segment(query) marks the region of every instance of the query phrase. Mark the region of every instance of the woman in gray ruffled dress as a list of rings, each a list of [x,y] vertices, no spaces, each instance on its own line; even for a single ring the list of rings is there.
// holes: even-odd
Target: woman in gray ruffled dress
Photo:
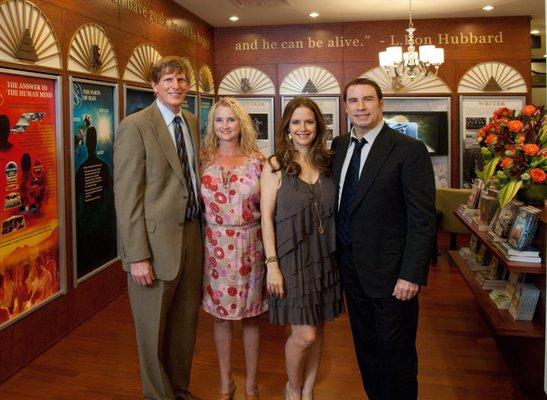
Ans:
[[[284,390],[285,399],[296,400],[312,400],[322,350],[324,322],[336,318],[344,309],[339,283],[339,275],[334,261],[335,243],[334,209],[335,205],[335,188],[330,172],[331,154],[326,148],[326,126],[322,115],[316,103],[307,98],[297,97],[290,101],[285,108],[280,127],[276,135],[277,150],[267,161],[261,176],[261,206],[263,239],[266,257],[269,318],[272,324],[291,325],[291,333],[285,344],[285,352],[288,381]]]

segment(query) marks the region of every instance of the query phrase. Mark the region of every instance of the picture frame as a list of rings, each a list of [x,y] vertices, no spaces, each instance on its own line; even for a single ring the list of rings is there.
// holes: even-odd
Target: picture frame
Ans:
[[[138,86],[133,86],[124,84],[124,117],[134,113],[143,109],[151,105],[155,101],[156,97],[152,89]]]
[[[0,306],[0,331],[67,293],[66,280],[67,276],[64,169],[62,122],[62,78],[57,75],[0,68],[0,117],[2,121],[0,133],[0,165],[3,177],[0,181],[0,196],[4,200],[0,212],[1,227],[0,234],[0,272],[4,278],[4,286],[11,281],[13,296],[10,306]],[[20,287],[27,287],[27,297],[18,292]]]
[[[118,243],[113,195],[113,149],[118,120],[118,85],[114,83],[71,77],[69,77],[71,128],[70,136],[71,150],[72,205],[72,231],[74,282],[74,287],[118,261]],[[87,243],[94,243],[93,249],[88,248]]]
[[[205,135],[205,133],[207,128],[209,112],[212,106],[215,102],[215,97],[211,96],[199,95],[199,125],[200,135],[202,139]]]
[[[483,168],[481,152],[479,144],[476,138],[477,132],[483,126],[479,122],[489,123],[492,115],[498,108],[505,107],[520,112],[526,103],[526,96],[522,95],[516,95],[506,96],[502,95],[496,96],[483,96],[461,95],[459,99],[459,113],[460,117],[459,122],[460,162],[460,187],[470,188],[476,176],[475,170]]]
[[[198,103],[197,94],[187,93],[185,97],[185,99],[181,106],[182,108],[197,117],[198,115],[197,110],[198,112]]]
[[[248,113],[255,128],[257,130],[258,144],[260,151],[267,157],[274,153],[274,141],[275,137],[274,126],[274,97],[237,97],[237,99]]]

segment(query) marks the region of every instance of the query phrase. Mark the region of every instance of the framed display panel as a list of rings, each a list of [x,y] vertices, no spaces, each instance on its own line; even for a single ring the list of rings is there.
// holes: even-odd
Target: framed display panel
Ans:
[[[392,128],[404,134],[424,142],[430,154],[435,176],[435,183],[437,188],[446,188],[450,186],[450,97],[384,97],[384,107],[383,111],[384,121]],[[352,126],[348,119],[348,127]]]
[[[0,194],[2,201],[0,212],[1,227],[0,234],[0,274],[3,279],[4,294],[0,307],[0,330],[66,293],[66,259],[64,214],[64,172],[63,163],[61,78],[57,76],[4,69],[0,69],[0,165],[2,172],[0,179]]]
[[[460,98],[459,111],[460,117],[459,121],[460,137],[460,183],[461,187],[470,188],[473,180],[476,176],[476,169],[482,169],[483,165],[480,147],[477,141],[476,136],[479,129],[491,120],[493,112],[502,107],[506,107],[519,113],[525,105],[526,99],[525,95],[519,96],[462,96]]]
[[[208,121],[209,112],[211,108],[215,101],[214,97],[200,95],[199,100],[199,127],[201,138],[203,138],[206,132]]]
[[[197,96],[198,95],[194,94],[187,93],[185,97],[185,100],[181,106],[184,109],[188,111],[197,117],[198,116],[197,111],[197,105],[198,107],[197,100]]]
[[[74,285],[90,277],[118,260],[116,223],[113,186],[113,158],[114,136],[118,119],[117,84],[74,78],[70,78],[71,114],[72,196]]]
[[[145,108],[152,104],[156,98],[154,93],[151,88],[146,88],[128,85],[124,84],[124,116],[128,116]]]
[[[258,145],[262,153],[267,157],[274,153],[274,139],[275,135],[274,130],[274,97],[266,97],[260,98],[256,98],[237,98],[237,99],[248,113],[257,132],[258,140]]]
[[[332,139],[340,134],[339,113],[339,97],[319,97],[305,96],[316,102],[325,120],[326,126],[327,142],[329,148]],[[295,97],[289,96],[283,96],[281,104],[281,111],[283,112],[286,105]]]

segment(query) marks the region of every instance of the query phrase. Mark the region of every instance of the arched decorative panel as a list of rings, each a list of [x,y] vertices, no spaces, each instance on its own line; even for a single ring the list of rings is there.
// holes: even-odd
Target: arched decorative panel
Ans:
[[[124,73],[123,78],[125,80],[143,83],[150,83],[150,74],[151,68],[155,62],[159,61],[162,57],[156,48],[150,44],[144,44],[136,47],[133,52],[129,60]]]
[[[186,57],[181,57],[187,69],[189,76],[187,76],[187,78],[189,86],[189,90],[193,91],[197,91],[197,86],[195,72],[194,68],[189,59],[185,58]]]
[[[412,80],[409,77],[405,76],[398,80],[393,80],[389,78],[381,67],[377,67],[362,74],[359,78],[368,78],[378,83],[384,95],[393,94],[449,94],[451,91],[447,84],[443,80],[437,76],[432,75],[424,76],[420,75]]]
[[[462,77],[458,85],[458,93],[467,93],[471,94],[476,93],[526,93],[527,89],[526,82],[520,73],[514,68],[507,64],[499,62],[485,62],[476,65],[469,69]]]
[[[78,29],[71,40],[69,48],[68,67],[69,71],[89,73],[112,78],[118,78],[118,67],[116,55],[113,47],[103,28],[94,24],[85,24]]]
[[[306,66],[297,68],[290,72],[283,80],[280,87],[280,95],[339,95],[341,90],[338,82],[331,72],[324,68],[317,66]]]
[[[271,79],[262,71],[256,68],[250,67],[241,67],[233,70],[224,77],[220,83],[218,93],[220,95],[275,95],[275,88]]]
[[[4,61],[30,64],[40,66],[61,69],[60,49],[51,25],[45,15],[31,2],[22,0],[7,0],[0,5],[0,60]]]
[[[200,93],[212,94],[213,96],[215,93],[214,78],[211,70],[208,65],[204,65],[200,68],[199,75],[199,83],[198,85]]]

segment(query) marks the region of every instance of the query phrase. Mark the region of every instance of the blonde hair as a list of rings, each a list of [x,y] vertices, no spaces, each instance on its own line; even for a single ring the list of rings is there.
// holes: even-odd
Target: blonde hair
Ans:
[[[212,162],[220,144],[219,140],[214,131],[214,114],[218,107],[228,107],[233,110],[239,122],[240,128],[239,143],[242,154],[246,156],[261,155],[257,142],[257,133],[251,120],[249,115],[238,101],[231,97],[223,97],[218,100],[211,108],[209,112],[207,129],[201,147],[201,161],[206,164]]]

